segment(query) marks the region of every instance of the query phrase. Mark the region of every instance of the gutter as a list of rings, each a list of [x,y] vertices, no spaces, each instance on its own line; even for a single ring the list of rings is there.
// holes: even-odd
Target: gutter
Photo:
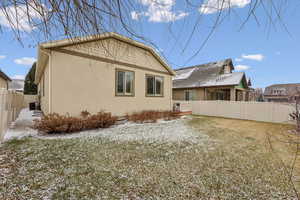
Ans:
[[[52,91],[51,93],[52,89],[51,84],[52,72],[51,74],[52,66],[51,59],[52,59],[51,55],[51,51],[40,48],[39,51],[43,52],[44,53],[48,56],[48,58],[49,66],[48,64],[49,70],[48,85],[49,90],[48,93],[49,97],[48,98],[48,110],[50,114],[52,110]],[[43,73],[45,69],[44,67],[43,71]],[[40,83],[40,80],[39,81]]]

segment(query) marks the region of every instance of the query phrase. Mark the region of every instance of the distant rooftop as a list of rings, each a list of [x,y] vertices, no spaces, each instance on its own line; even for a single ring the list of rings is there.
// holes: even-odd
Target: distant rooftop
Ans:
[[[175,71],[176,75],[173,79],[173,88],[193,88],[200,87],[221,86],[238,85],[241,81],[245,75],[243,72],[224,73],[224,66],[230,66],[233,71],[234,67],[231,59],[227,59],[220,61],[214,62],[188,67],[177,69]]]
[[[13,81],[9,82],[8,87],[8,89],[13,90],[19,91],[23,91],[24,89],[24,80],[22,79],[13,79],[11,80]]]
[[[286,96],[293,95],[298,92],[300,92],[300,83],[289,83],[285,84],[274,84],[269,86],[265,88],[264,95],[274,95],[278,96],[278,95],[282,96]],[[276,93],[275,91],[281,91]]]

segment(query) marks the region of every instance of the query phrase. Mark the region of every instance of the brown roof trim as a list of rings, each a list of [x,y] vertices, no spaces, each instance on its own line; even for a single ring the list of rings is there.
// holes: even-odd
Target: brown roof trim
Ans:
[[[8,81],[12,81],[5,73],[0,70],[0,77],[1,77],[6,80]]]

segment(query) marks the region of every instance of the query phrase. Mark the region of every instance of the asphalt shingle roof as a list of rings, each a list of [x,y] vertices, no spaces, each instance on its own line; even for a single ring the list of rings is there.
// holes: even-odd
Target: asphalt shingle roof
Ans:
[[[231,65],[233,69],[231,58],[226,60],[215,62],[208,63],[206,64],[189,67],[179,69],[175,70],[176,75],[173,79],[173,88],[187,88],[204,87],[219,86],[238,85],[241,81],[244,76],[244,72],[236,72],[225,74],[223,73],[225,65]]]

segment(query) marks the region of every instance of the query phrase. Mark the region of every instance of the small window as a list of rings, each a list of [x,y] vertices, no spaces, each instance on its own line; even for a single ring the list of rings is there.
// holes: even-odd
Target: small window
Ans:
[[[116,95],[121,96],[133,96],[134,94],[134,72],[131,71],[121,70],[118,69],[116,72]]]
[[[146,96],[163,96],[163,77],[151,75],[146,75]]]

